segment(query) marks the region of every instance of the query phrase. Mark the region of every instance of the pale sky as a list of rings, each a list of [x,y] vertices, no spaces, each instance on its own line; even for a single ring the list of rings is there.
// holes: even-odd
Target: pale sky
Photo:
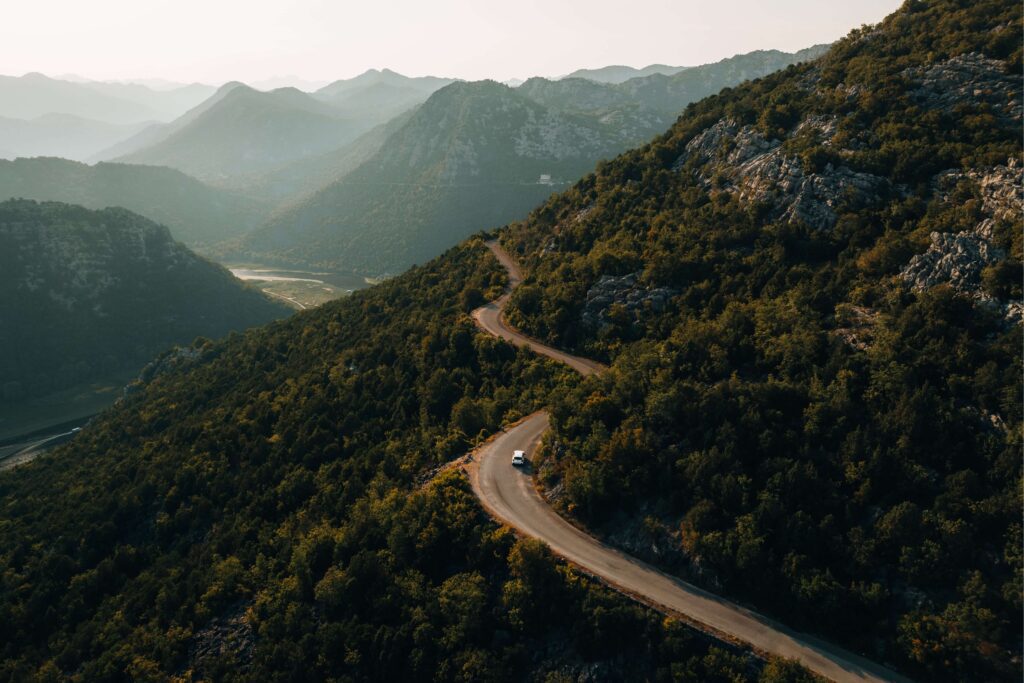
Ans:
[[[622,64],[640,67],[652,63],[695,66],[764,47],[792,51],[817,43],[833,41],[857,26],[878,21],[902,4],[894,0],[357,0],[4,0],[0,28],[0,73],[17,76],[34,70],[52,75],[72,73],[95,79],[157,78],[218,84],[228,80],[254,81],[284,75],[326,81],[353,76],[370,68],[389,68],[407,75],[434,75],[472,79],[562,75],[578,68]]]

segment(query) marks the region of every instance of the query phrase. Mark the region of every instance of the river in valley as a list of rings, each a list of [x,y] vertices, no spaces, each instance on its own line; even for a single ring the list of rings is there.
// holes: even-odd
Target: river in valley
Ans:
[[[375,283],[372,280],[356,274],[341,272],[294,270],[248,264],[228,267],[235,277],[252,283],[270,295],[283,300],[300,309],[310,308],[370,286]]]

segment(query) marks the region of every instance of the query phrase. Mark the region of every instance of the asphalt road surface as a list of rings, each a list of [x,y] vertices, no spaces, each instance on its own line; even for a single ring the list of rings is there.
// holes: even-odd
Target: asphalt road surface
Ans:
[[[530,465],[520,468],[511,466],[512,451],[525,450],[529,461],[549,423],[548,413],[541,411],[527,418],[477,451],[474,464],[469,470],[474,492],[491,515],[524,534],[545,541],[555,553],[630,595],[726,637],[743,642],[764,653],[797,660],[810,670],[833,681],[903,681],[907,679],[877,664],[809,635],[795,632],[761,615],[666,574],[599,541],[564,520],[544,500],[533,485]],[[505,323],[502,312],[509,295],[507,291],[501,298],[474,311],[473,318],[482,329],[496,336],[565,363],[585,375],[602,371],[602,364],[573,356],[549,347],[514,330]],[[510,291],[523,279],[518,267],[496,243],[488,243],[489,247],[509,272]]]
[[[70,440],[77,432],[72,430],[34,440],[32,441],[0,448],[0,471],[11,468],[29,461],[51,448]]]

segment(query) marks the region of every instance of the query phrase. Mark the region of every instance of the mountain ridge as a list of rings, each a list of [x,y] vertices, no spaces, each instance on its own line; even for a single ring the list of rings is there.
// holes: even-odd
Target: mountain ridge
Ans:
[[[4,401],[40,395],[130,367],[141,367],[150,357],[176,343],[187,343],[197,336],[218,336],[284,316],[291,310],[242,284],[223,268],[201,258],[173,240],[168,229],[119,207],[93,211],[69,204],[23,200],[0,201],[0,234],[3,282],[0,304],[6,323],[0,335]]]

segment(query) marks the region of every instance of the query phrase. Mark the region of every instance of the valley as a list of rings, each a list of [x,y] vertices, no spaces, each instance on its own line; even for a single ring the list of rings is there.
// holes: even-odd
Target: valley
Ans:
[[[738,0],[698,4],[573,0],[541,6],[396,0],[397,5],[255,1],[239,8],[183,0],[158,16],[99,0],[71,12],[12,5],[9,54],[24,76],[0,76],[0,184],[0,682],[98,682],[721,683],[1012,683],[1024,674],[1024,553],[1021,492],[1024,437],[1024,50],[1020,6],[1007,0],[873,0],[785,6]]]
[[[301,310],[314,307],[372,285],[365,276],[344,273],[312,272],[297,270],[283,270],[257,264],[235,265],[225,265],[236,278],[256,285],[264,292],[280,298],[292,304]]]

